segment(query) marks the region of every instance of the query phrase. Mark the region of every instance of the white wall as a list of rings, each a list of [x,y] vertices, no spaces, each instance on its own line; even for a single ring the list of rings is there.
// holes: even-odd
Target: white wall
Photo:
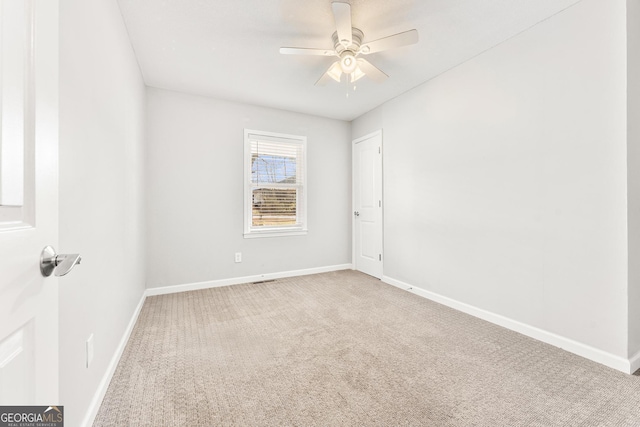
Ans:
[[[629,346],[628,354],[630,358],[640,358],[640,318],[640,0],[627,0],[627,90],[628,162],[628,216],[629,238]]]
[[[351,262],[351,175],[350,123],[346,122],[149,88],[147,92],[147,148],[146,152],[147,208],[147,287],[185,284],[345,264]],[[243,128],[308,136],[308,234],[304,236],[250,239],[243,239]],[[234,263],[234,252],[242,252],[242,263]]]
[[[626,127],[626,26],[624,1],[586,0],[353,121],[353,139],[379,128],[384,128],[385,275],[398,280],[603,351],[627,360]]]
[[[60,248],[61,252],[80,252],[83,259],[71,274],[60,279],[60,401],[65,407],[66,426],[79,426],[85,415],[139,301],[144,291],[144,275],[143,168],[145,88],[117,4],[115,0],[60,0]],[[95,355],[91,367],[85,368],[85,341],[91,332],[95,335]]]

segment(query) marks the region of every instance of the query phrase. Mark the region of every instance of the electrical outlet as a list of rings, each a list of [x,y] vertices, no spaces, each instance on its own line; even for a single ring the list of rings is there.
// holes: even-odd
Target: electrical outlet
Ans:
[[[93,359],[94,353],[93,338],[95,337],[91,333],[86,342],[86,367],[88,368],[90,365]]]
[[[242,262],[242,256],[241,252],[237,252],[236,254],[235,252],[235,262],[238,263]]]

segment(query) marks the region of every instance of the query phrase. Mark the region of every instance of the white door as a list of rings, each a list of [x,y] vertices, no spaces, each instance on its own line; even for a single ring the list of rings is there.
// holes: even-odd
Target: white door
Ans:
[[[354,242],[354,263],[357,270],[378,278],[382,278],[383,268],[382,250],[383,246],[382,201],[382,131],[378,131],[369,135],[353,141],[353,186],[354,208],[353,216]]]
[[[39,258],[42,249],[47,245],[57,246],[58,232],[57,156],[58,144],[58,0],[0,0],[0,284],[0,405],[58,405],[58,284],[55,277],[42,278],[39,268]]]

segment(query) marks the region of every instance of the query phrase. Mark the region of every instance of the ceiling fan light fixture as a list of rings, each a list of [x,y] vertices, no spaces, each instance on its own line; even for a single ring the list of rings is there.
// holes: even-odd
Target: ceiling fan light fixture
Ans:
[[[328,70],[327,73],[332,79],[338,82],[342,81],[341,80],[342,70],[341,72],[341,67],[338,67],[334,66]]]
[[[356,59],[353,53],[349,51],[345,51],[341,56],[340,63],[340,67],[342,71],[346,74],[350,74],[356,69],[357,65]]]
[[[358,67],[356,67],[354,71],[350,74],[351,80],[350,79],[351,83],[352,83],[358,80],[364,76],[365,76],[365,73]]]

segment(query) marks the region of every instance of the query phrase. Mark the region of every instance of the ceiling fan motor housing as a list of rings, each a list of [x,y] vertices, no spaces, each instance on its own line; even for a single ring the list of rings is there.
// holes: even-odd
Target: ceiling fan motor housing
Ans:
[[[351,51],[354,55],[358,52],[363,40],[364,36],[363,32],[359,28],[352,27],[352,42],[350,45],[346,46],[339,40],[338,36],[337,31],[332,34],[332,40],[334,44],[334,48],[339,57],[345,50]]]
[[[333,32],[332,39],[336,53],[340,58],[340,68],[343,73],[348,74],[352,73],[357,68],[357,63],[355,58],[358,53],[364,35],[362,31],[356,28],[352,27],[352,43],[346,46],[339,38],[337,32]]]

